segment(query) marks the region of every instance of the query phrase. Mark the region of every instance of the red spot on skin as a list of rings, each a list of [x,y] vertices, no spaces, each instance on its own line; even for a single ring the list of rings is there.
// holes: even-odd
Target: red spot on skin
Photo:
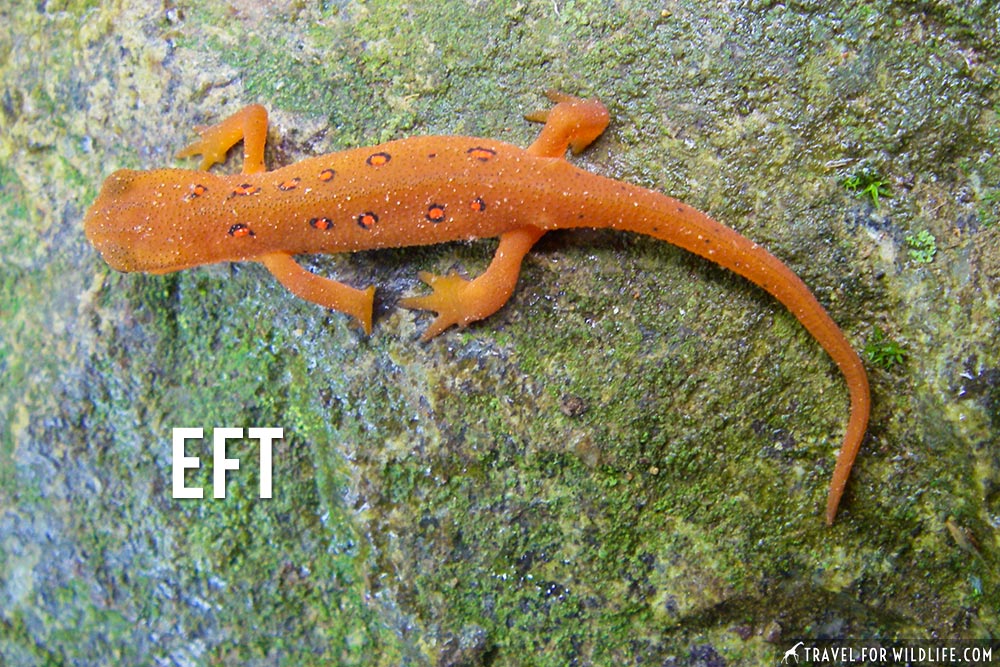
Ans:
[[[255,237],[254,233],[246,224],[238,223],[230,227],[228,234],[234,238]]]
[[[331,181],[334,177],[336,172],[332,169],[328,168],[320,172],[319,179],[323,182],[327,182]]]
[[[324,217],[317,217],[309,220],[309,225],[314,228],[323,231],[331,229],[333,226],[333,222],[331,219]]]
[[[496,151],[492,149],[481,147],[475,147],[468,149],[467,154],[471,157],[482,162],[486,162],[492,159],[496,156]]]
[[[369,229],[378,222],[378,216],[374,213],[369,211],[358,216],[356,220],[359,226],[365,229]]]
[[[207,187],[201,184],[193,184],[191,188],[190,192],[183,197],[184,201],[189,201],[196,198],[200,197],[208,191]]]
[[[293,190],[299,186],[300,178],[296,177],[283,182],[278,185],[279,190],[284,191],[288,191]]]
[[[260,190],[260,187],[247,183],[243,183],[235,188],[232,193],[233,196],[245,196],[257,194]]]
[[[431,204],[426,215],[426,219],[434,223],[438,223],[443,222],[446,218],[444,205],[435,204]]]
[[[365,162],[370,166],[381,166],[387,164],[391,159],[391,154],[384,152],[378,152],[369,156]]]
[[[486,202],[481,198],[476,197],[470,204],[470,208],[474,211],[478,212],[482,212],[486,210]]]

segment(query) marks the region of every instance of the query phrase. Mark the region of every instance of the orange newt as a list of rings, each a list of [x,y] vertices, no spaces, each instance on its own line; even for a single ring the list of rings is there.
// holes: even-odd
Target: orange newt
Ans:
[[[177,157],[202,155],[202,171],[224,160],[228,149],[244,140],[243,173],[227,176],[192,170],[117,171],[108,177],[84,221],[86,236],[113,269],[159,274],[222,261],[258,261],[288,289],[302,298],[351,316],[370,334],[374,287],[360,290],[310,272],[292,258],[299,253],[328,253],[428,244],[498,235],[499,247],[485,272],[471,281],[454,274],[440,276],[422,272],[419,277],[434,290],[430,295],[402,299],[401,306],[437,313],[422,339],[427,340],[455,324],[461,327],[497,312],[513,293],[523,257],[547,230],[583,227],[608,228],[641,233],[672,243],[737,273],[763,288],[789,309],[834,360],[845,377],[850,396],[850,417],[829,490],[825,521],[831,524],[868,423],[870,398],[866,373],[860,358],[806,285],[782,262],[759,245],[695,209],[671,197],[580,170],[564,160],[567,147],[578,153],[603,132],[610,119],[602,103],[550,92],[554,107],[525,117],[545,124],[535,142],[526,149],[489,139],[458,136],[415,137],[311,158],[268,172],[263,160],[268,124],[265,108],[251,104],[215,126],[196,128],[201,138],[182,150]]]

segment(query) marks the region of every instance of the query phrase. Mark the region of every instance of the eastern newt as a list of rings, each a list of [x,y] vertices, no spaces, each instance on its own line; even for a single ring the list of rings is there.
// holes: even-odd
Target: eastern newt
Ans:
[[[671,197],[580,170],[564,159],[567,148],[578,154],[604,131],[610,119],[602,103],[550,92],[554,107],[525,117],[544,124],[537,139],[526,149],[489,139],[459,136],[416,137],[310,158],[273,171],[265,171],[264,154],[268,123],[264,107],[249,105],[215,126],[195,128],[201,137],[178,153],[178,158],[202,155],[201,170],[116,171],[108,177],[84,221],[86,236],[112,268],[159,274],[215,262],[260,261],[288,290],[305,299],[352,316],[370,334],[374,288],[357,289],[305,270],[292,257],[301,253],[329,253],[438,243],[455,240],[499,236],[499,247],[485,272],[470,282],[453,272],[445,277],[422,272],[419,277],[434,290],[430,295],[402,299],[401,306],[437,313],[422,339],[427,340],[453,325],[463,326],[495,313],[512,295],[524,255],[547,230],[586,227],[625,230],[655,237],[695,253],[754,282],[782,303],[825,349],[843,373],[850,393],[850,416],[829,489],[825,520],[831,524],[868,423],[870,404],[868,379],[860,358],[806,285],[776,257],[746,237]],[[223,177],[206,171],[242,139],[245,145],[242,173]]]

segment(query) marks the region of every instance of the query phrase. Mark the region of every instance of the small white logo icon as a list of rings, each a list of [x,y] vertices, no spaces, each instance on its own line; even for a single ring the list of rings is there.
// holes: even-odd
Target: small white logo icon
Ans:
[[[795,659],[795,663],[798,664],[799,662],[799,658],[797,653],[797,649],[805,643],[801,641],[785,652],[783,657],[781,661],[782,664],[786,664],[790,657]]]

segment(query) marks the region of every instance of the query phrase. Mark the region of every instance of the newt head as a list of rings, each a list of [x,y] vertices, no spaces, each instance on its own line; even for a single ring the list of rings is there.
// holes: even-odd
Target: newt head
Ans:
[[[233,254],[232,238],[209,238],[204,229],[205,207],[198,199],[209,200],[213,190],[222,191],[217,178],[209,174],[176,169],[137,171],[122,169],[111,174],[105,181],[96,200],[86,213],[84,227],[86,237],[113,269],[126,272],[166,273],[203,264],[244,258]]]

